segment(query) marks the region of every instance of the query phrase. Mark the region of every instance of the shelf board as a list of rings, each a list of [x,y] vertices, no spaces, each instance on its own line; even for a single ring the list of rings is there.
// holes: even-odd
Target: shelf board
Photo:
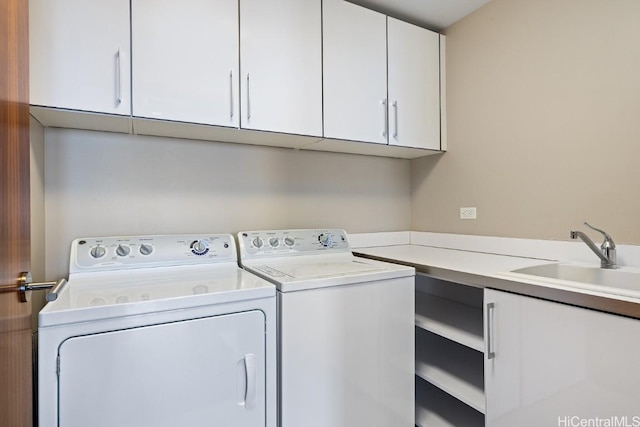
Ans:
[[[423,292],[417,290],[415,302],[416,309],[415,320],[416,326],[471,348],[480,352],[484,352],[483,326],[482,308],[466,305]]]
[[[478,411],[484,414],[486,407],[484,389],[484,378],[483,355],[473,350],[428,332],[416,330],[416,363],[415,367],[416,375]]]
[[[421,379],[416,378],[416,413],[415,424],[420,427],[484,427],[485,423],[484,415],[466,405]]]

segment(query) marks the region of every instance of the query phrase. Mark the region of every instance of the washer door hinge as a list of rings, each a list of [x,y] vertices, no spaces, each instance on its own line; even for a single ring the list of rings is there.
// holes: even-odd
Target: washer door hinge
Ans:
[[[56,359],[56,374],[59,379],[60,373],[60,356],[58,355]]]

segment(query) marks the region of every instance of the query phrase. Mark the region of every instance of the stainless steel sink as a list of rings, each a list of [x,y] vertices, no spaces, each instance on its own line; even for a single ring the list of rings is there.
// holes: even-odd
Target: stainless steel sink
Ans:
[[[640,269],[625,267],[614,269],[604,269],[597,266],[590,266],[567,263],[552,263],[513,270],[504,275],[534,280],[539,280],[556,284],[574,286],[609,293],[636,297],[640,297]]]

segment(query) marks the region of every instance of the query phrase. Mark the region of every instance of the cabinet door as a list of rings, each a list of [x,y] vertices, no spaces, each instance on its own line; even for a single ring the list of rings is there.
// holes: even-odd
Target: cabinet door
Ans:
[[[485,302],[494,306],[486,312],[487,326],[487,349],[496,353],[494,358],[485,357],[485,388],[487,403],[486,421],[488,427],[536,427],[546,425],[578,425],[581,419],[598,418],[627,417],[630,426],[634,419],[638,421],[638,403],[640,399],[640,360],[637,356],[640,352],[640,343],[634,337],[640,336],[640,321],[585,309],[487,289],[485,293]]]
[[[386,16],[342,0],[324,0],[323,5],[323,70],[324,92],[324,137],[387,144],[387,87]]]
[[[388,17],[388,57],[389,129],[389,144],[400,146],[440,150],[440,80],[439,35],[431,31]]]
[[[30,104],[35,105],[125,115],[130,115],[130,37],[129,0],[30,0]]]
[[[296,134],[322,136],[322,121],[321,6],[318,0],[240,0],[240,33],[242,108],[241,128]]]
[[[132,0],[132,40],[133,112],[133,116],[206,124],[237,127],[239,123],[238,23],[238,6],[236,0],[212,0],[208,1],[186,0],[178,2],[169,0]]]
[[[70,338],[62,343],[59,350],[59,427],[138,427],[143,426],[166,427],[184,426],[193,427],[228,426],[239,427],[265,427],[265,316],[258,310],[239,313],[82,336]]]

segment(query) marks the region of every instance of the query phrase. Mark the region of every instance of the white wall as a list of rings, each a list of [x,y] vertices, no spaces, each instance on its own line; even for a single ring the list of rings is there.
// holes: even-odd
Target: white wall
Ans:
[[[115,235],[212,232],[233,233],[243,230],[273,228],[304,228],[327,227],[343,228],[350,232],[396,231],[410,229],[410,161],[367,156],[301,151],[277,148],[63,129],[47,128],[45,134],[46,276],[50,278],[67,276],[70,243],[74,238]]]

